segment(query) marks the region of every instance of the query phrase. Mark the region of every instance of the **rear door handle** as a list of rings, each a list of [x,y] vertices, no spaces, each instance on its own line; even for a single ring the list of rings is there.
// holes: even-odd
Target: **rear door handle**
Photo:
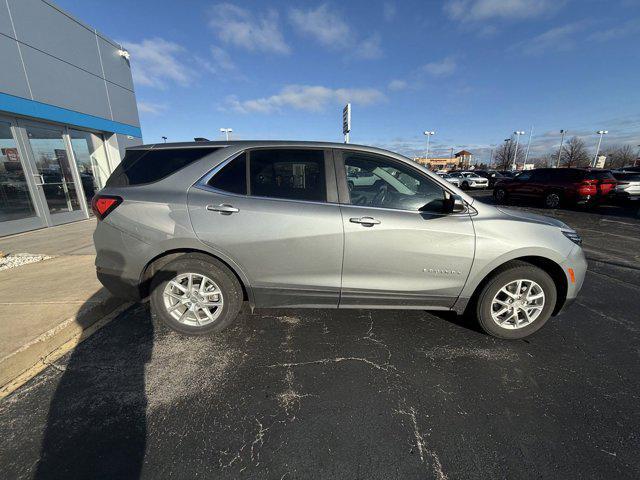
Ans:
[[[222,204],[218,205],[207,205],[206,208],[209,212],[210,211],[218,212],[224,215],[232,215],[230,214],[239,212],[239,209],[230,205],[226,204]]]
[[[360,224],[364,226],[371,226],[376,225],[381,223],[381,221],[371,217],[361,217],[357,218],[350,218],[350,222],[352,223],[356,223]]]

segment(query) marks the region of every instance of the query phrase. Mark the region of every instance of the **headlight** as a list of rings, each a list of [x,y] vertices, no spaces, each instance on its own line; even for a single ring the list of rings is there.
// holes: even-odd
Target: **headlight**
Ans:
[[[576,244],[580,246],[582,245],[582,239],[578,233],[574,231],[570,230],[562,230],[562,233],[570,240]]]

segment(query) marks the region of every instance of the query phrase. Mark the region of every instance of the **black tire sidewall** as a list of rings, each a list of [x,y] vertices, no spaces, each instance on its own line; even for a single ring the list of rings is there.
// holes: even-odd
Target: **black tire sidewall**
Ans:
[[[554,209],[559,207],[562,201],[560,194],[557,192],[552,191],[550,192],[546,192],[543,201],[546,208]],[[558,198],[558,203],[554,206],[549,206],[547,202],[547,198],[551,195],[556,195]]]
[[[151,311],[153,320],[181,333],[189,335],[202,335],[219,332],[228,327],[236,318],[242,306],[243,297],[242,288],[234,274],[224,265],[214,259],[209,259],[198,256],[185,255],[174,260],[165,265],[154,275],[151,285],[151,293],[150,297]],[[223,298],[223,305],[221,314],[214,322],[200,327],[185,325],[179,322],[168,313],[164,305],[163,292],[167,283],[179,274],[188,272],[205,275],[215,282],[221,290]]]
[[[506,339],[520,339],[528,336],[539,330],[547,322],[554,310],[557,298],[557,290],[553,279],[541,269],[532,265],[520,265],[506,270],[493,277],[482,290],[477,303],[476,312],[478,322],[483,331],[495,337]],[[536,320],[528,326],[514,330],[505,329],[496,324],[491,316],[491,303],[498,290],[511,281],[520,279],[533,280],[541,286],[545,294],[545,305],[542,312]]]
[[[494,190],[494,198],[498,203],[502,203],[506,202],[507,197],[507,193],[505,189],[503,188],[498,188]],[[503,194],[502,198],[498,198],[498,192],[503,192]]]

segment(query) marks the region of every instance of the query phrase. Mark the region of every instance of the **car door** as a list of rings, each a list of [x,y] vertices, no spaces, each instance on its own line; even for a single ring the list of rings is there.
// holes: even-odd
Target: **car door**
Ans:
[[[515,176],[510,186],[509,193],[511,196],[518,197],[530,197],[533,192],[532,184],[529,182],[532,178],[532,171],[523,171]]]
[[[443,214],[443,204],[447,190],[425,172],[398,159],[350,150],[338,150],[334,152],[345,236],[340,308],[378,307],[427,308],[450,308],[462,290],[473,261],[475,240],[474,231],[469,212],[458,214]],[[374,191],[347,184],[347,176],[365,172],[373,174],[377,177],[378,188]]]
[[[339,297],[343,249],[343,230],[341,213],[337,201],[335,174],[329,149],[261,148],[247,151],[223,163],[189,190],[189,211],[195,232],[200,239],[224,257],[232,260],[248,278],[258,307],[291,306],[337,306]]]

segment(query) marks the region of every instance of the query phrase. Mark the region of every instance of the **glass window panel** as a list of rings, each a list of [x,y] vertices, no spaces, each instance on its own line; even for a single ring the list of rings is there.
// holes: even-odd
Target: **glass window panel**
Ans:
[[[103,188],[111,172],[110,171],[106,151],[102,137],[89,132],[74,130],[70,130],[70,137],[73,151],[76,163],[85,195],[89,203],[96,192]]]
[[[16,220],[32,217],[36,215],[28,188],[25,176],[20,159],[16,143],[12,135],[9,124],[0,122],[0,222]]]
[[[71,167],[61,131],[29,126],[26,129],[35,162],[37,173],[41,176],[42,186],[49,210],[51,214],[81,210],[78,196],[71,172]]]

